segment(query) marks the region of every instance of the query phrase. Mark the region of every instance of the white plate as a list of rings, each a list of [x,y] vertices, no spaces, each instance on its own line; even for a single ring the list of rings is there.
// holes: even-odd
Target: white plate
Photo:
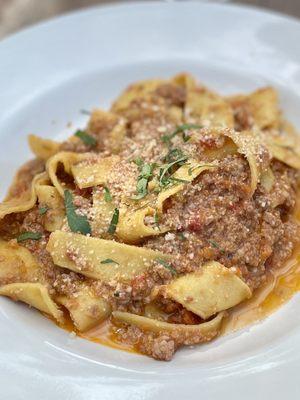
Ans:
[[[181,71],[189,71],[210,86],[226,94],[250,90],[266,84],[274,85],[280,92],[282,106],[289,118],[300,126],[299,100],[300,78],[300,24],[295,20],[277,15],[243,7],[195,3],[148,3],[143,3],[92,9],[68,15],[26,30],[0,43],[0,163],[1,195],[5,191],[16,168],[30,156],[25,137],[30,131],[46,137],[62,137],[85,123],[86,117],[78,113],[81,108],[89,109],[96,105],[104,107],[130,82],[149,77],[162,76],[166,77]],[[2,400],[35,399],[51,400],[55,399],[90,400],[162,399],[167,397],[173,400],[192,399],[234,400],[263,399],[295,399],[300,365],[300,297],[296,297],[263,323],[203,346],[179,351],[171,362],[166,363],[104,347],[81,339],[72,339],[68,333],[58,328],[38,313],[5,299],[0,298],[0,396]],[[68,121],[73,121],[73,127],[66,128]]]

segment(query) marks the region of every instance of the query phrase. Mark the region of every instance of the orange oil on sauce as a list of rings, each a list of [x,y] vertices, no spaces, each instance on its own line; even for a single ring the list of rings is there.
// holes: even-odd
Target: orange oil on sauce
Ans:
[[[132,345],[120,342],[116,333],[112,329],[113,326],[110,319],[109,319],[100,325],[92,329],[85,333],[79,333],[78,335],[83,338],[94,342],[100,344],[115,348],[121,350],[129,352],[138,352],[136,348]]]
[[[120,342],[117,335],[112,328],[113,328],[113,325],[110,318],[109,318],[102,323],[93,328],[86,332],[79,332],[74,325],[67,311],[66,310],[64,317],[64,322],[57,325],[63,329],[71,333],[75,333],[78,337],[103,345],[117,349],[129,352],[137,352],[134,346],[124,343]],[[57,324],[57,322],[47,314],[43,314],[48,318]]]
[[[222,333],[224,334],[241,329],[246,326],[262,320],[277,310],[282,305],[292,298],[296,293],[300,291],[300,242],[294,249],[292,256],[279,270],[272,271],[268,273],[266,284],[254,292],[252,298],[235,307],[228,312],[228,316],[224,319]],[[300,223],[300,201],[298,199],[294,216],[298,223]]]
[[[223,334],[238,330],[246,326],[262,320],[274,312],[291,298],[295,294],[300,291],[300,256],[296,256],[291,258],[283,268],[274,273],[270,273],[267,279],[267,283],[262,287],[256,290],[253,295],[252,298],[233,308],[228,314],[224,321],[223,328]],[[299,255],[300,249],[297,249],[297,251]]]

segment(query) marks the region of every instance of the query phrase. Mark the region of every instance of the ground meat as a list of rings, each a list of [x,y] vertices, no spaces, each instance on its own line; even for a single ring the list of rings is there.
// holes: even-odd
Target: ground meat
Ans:
[[[52,295],[74,296],[84,284],[88,286],[94,296],[108,301],[112,310],[125,311],[140,315],[151,315],[151,308],[156,319],[178,325],[198,325],[205,321],[175,301],[164,297],[165,287],[174,277],[199,270],[205,262],[214,260],[231,269],[253,289],[260,287],[264,282],[270,270],[279,269],[291,254],[300,235],[300,229],[293,216],[299,179],[297,171],[278,161],[270,160],[270,154],[262,144],[255,155],[262,172],[269,168],[274,177],[274,183],[270,191],[263,184],[263,179],[252,195],[250,167],[247,158],[236,152],[236,147],[228,136],[230,130],[221,132],[208,128],[210,117],[201,121],[201,116],[186,107],[186,88],[171,81],[155,87],[151,93],[135,98],[126,107],[126,99],[114,105],[110,114],[98,110],[94,111],[85,132],[96,140],[96,145],[87,145],[78,138],[72,138],[61,145],[60,150],[95,153],[85,162],[92,164],[104,157],[117,153],[118,162],[111,169],[105,185],[110,194],[112,210],[116,207],[120,209],[120,218],[137,193],[137,182],[142,179],[143,191],[151,186],[154,191],[144,197],[150,207],[157,208],[157,191],[163,190],[162,177],[172,178],[172,174],[186,162],[191,161],[206,164],[213,161],[215,167],[202,172],[193,181],[170,181],[169,185],[184,183],[183,188],[164,202],[162,215],[158,210],[144,219],[144,225],[162,231],[156,236],[143,238],[136,244],[171,255],[170,262],[155,258],[148,270],[127,281],[120,281],[113,277],[108,283],[84,277],[85,273],[93,268],[86,254],[82,254],[76,246],[68,245],[65,256],[76,265],[81,274],[55,266],[46,248],[50,233],[44,227],[44,216],[40,214],[37,206],[28,211],[6,216],[0,223],[0,237],[17,245],[16,237],[23,232],[37,232],[41,234],[41,240],[26,240],[21,244],[30,250],[40,265],[40,280],[47,285]],[[218,334],[217,330],[207,335],[180,327],[164,332],[155,333],[112,321],[112,330],[120,342],[132,345],[137,350],[158,360],[170,360],[178,347],[183,344],[190,345],[210,340]],[[60,165],[57,173],[59,180],[73,192],[73,202],[77,214],[86,216],[88,221],[92,223],[92,236],[112,240],[107,231],[112,215],[96,207],[96,201],[104,198],[104,186],[82,189],[77,188],[72,175]],[[9,193],[9,197],[17,197],[30,188],[33,177],[45,169],[44,161],[34,160],[24,166],[19,172]],[[236,131],[251,128],[254,121],[244,96],[228,100],[233,109]],[[141,177],[142,163],[151,163],[151,176]],[[194,123],[200,120],[201,124],[182,128],[191,112]],[[193,92],[199,94],[208,93],[207,89],[201,88]],[[15,276],[6,276],[2,282],[10,282]],[[117,230],[113,240],[122,242]],[[70,227],[66,224],[62,230],[70,232]]]
[[[77,153],[83,153],[91,151],[93,151],[92,146],[89,146],[87,145],[79,139],[77,140],[67,140],[63,142],[60,146],[60,151],[74,152]]]
[[[241,131],[252,128],[254,121],[250,107],[245,97],[243,96],[237,96],[237,97],[231,100],[230,101],[231,106],[234,114],[235,130],[240,131]]]
[[[176,349],[175,341],[167,335],[162,334],[154,338],[150,335],[143,336],[140,344],[139,348],[143,353],[148,355],[156,359],[166,361],[170,361],[175,353]]]
[[[114,310],[119,310],[141,314],[142,314],[146,305],[151,302],[152,298],[151,295],[152,291],[156,286],[165,284],[171,281],[172,277],[172,273],[161,265],[156,264],[145,273],[136,276],[129,283],[124,283],[114,280],[109,283],[104,283],[100,281],[95,281],[91,283],[94,291],[97,296],[104,298],[109,302]]]
[[[22,166],[17,173],[14,179],[14,181],[9,190],[6,199],[18,197],[23,193],[31,188],[31,184],[34,177],[38,174],[44,171],[45,167],[44,161],[39,159],[35,159],[29,161]]]
[[[5,240],[9,241],[9,240],[17,237],[21,232],[21,227],[25,216],[24,213],[17,213],[13,214],[9,214],[5,216],[1,221],[0,219],[0,236]]]
[[[24,218],[22,223],[19,229],[20,233],[25,232],[37,232],[42,235],[41,239],[37,240],[26,240],[21,243],[22,245],[31,251],[34,255],[41,267],[40,271],[43,280],[45,280],[48,284],[52,286],[60,270],[59,268],[55,266],[50,255],[46,250],[46,246],[48,242],[49,236],[49,232],[46,231],[43,225],[43,220],[44,216],[40,214],[37,206],[34,208],[24,213]]]
[[[265,261],[269,267],[282,263],[289,255],[297,239],[296,233],[299,229],[296,224],[290,221],[288,223],[282,220],[282,207],[290,209],[294,206],[296,195],[296,175],[291,169],[278,162],[274,165],[277,185],[270,193],[266,193],[261,186],[253,198],[249,196],[250,171],[247,161],[239,156],[229,156],[220,162],[218,168],[214,171],[205,172],[182,192],[175,196],[167,203],[162,223],[176,231],[183,232],[187,240],[182,240],[177,233],[172,241],[168,240],[169,233],[164,238],[160,237],[151,238],[145,245],[174,255],[180,253],[173,258],[176,269],[182,273],[197,269],[204,261],[217,260],[228,267],[237,266],[241,272],[244,279],[251,288],[256,288],[264,282],[266,274]],[[278,206],[274,209],[271,204],[275,201]]]
[[[175,340],[169,336],[165,334],[160,334],[156,335],[150,332],[143,332],[138,328],[134,326],[130,326],[126,327],[117,327],[113,329],[119,341],[128,344],[132,345],[135,349],[142,353],[150,356],[156,359],[161,360],[167,361],[171,360],[173,355],[178,347]]]
[[[162,140],[162,136],[173,132],[177,124],[166,114],[159,114],[158,117],[142,119],[134,121],[131,125],[130,136],[124,139],[121,148],[120,156],[130,160],[140,157],[146,162],[161,162],[162,154],[168,151]]]
[[[73,272],[65,272],[62,270],[57,273],[55,281],[53,282],[53,286],[56,291],[57,294],[62,295],[71,296],[78,291],[82,283],[82,282],[86,280],[80,275]]]
[[[125,122],[123,118],[116,115],[99,110],[95,109],[91,114],[88,126],[83,132],[88,135],[95,140],[95,143],[89,144],[86,143],[79,138],[75,136],[72,137],[61,144],[60,149],[62,151],[69,151],[79,153],[89,152],[98,153],[102,152],[103,150],[107,150],[110,152],[112,143],[110,139],[111,132],[119,125],[124,126],[125,131]]]
[[[156,91],[156,94],[166,99],[170,105],[174,105],[178,106],[183,107],[184,103],[186,99],[186,89],[183,87],[178,85],[172,84],[162,84],[164,85],[160,85]]]

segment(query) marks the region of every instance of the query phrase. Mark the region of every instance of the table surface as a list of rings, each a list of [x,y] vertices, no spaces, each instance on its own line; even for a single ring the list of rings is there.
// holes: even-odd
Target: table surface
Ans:
[[[0,0],[0,39],[8,35],[34,23],[69,11],[94,5],[111,3],[115,0]],[[240,3],[253,5],[282,12],[293,16],[300,17],[300,0],[232,0],[231,3]],[[226,2],[230,0],[215,0],[219,2]],[[214,2],[214,0],[206,0]]]

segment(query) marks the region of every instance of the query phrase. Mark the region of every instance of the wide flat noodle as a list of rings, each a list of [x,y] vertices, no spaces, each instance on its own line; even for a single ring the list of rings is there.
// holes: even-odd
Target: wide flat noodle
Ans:
[[[109,316],[111,312],[111,308],[108,302],[100,298],[95,296],[88,287],[84,287],[79,291],[75,293],[70,297],[64,296],[60,296],[56,297],[56,301],[64,306],[68,310],[76,328],[81,332],[87,331],[103,321]]]
[[[108,157],[101,158],[97,160],[87,160],[71,165],[71,172],[78,187],[81,189],[105,184],[114,165],[120,161],[120,158],[116,155]]]
[[[47,173],[42,173],[37,175],[36,175],[32,182],[30,190],[24,192],[18,197],[10,198],[9,200],[5,201],[0,204],[0,219],[4,218],[6,215],[14,213],[27,211],[32,208],[33,208],[36,203],[37,199],[36,191],[35,187],[41,182],[47,180]]]
[[[261,174],[265,171],[268,166],[269,158],[268,150],[263,141],[261,134],[257,131],[249,131],[237,132],[233,130],[227,129],[222,130],[224,131],[220,131],[222,135],[229,137],[236,144],[239,153],[245,156],[249,164],[250,169],[251,173],[251,196],[256,189],[259,182],[260,182]]]
[[[49,177],[54,187],[57,189],[61,196],[65,195],[64,194],[64,189],[66,188],[64,182],[60,181],[57,175],[59,167],[63,166],[64,170],[67,174],[71,174],[71,168],[73,164],[78,163],[83,160],[88,158],[90,155],[89,153],[85,154],[81,154],[70,152],[59,152],[48,160],[46,167]]]
[[[47,231],[52,232],[61,228],[63,224],[65,217],[65,209],[63,200],[56,188],[47,184],[41,184],[36,187],[36,192],[39,204],[43,207],[46,207],[46,212],[44,218],[43,225]]]
[[[182,87],[187,90],[191,90],[195,88],[197,85],[196,80],[189,74],[185,73],[181,73],[179,74],[174,76],[170,81]]]
[[[229,104],[219,95],[203,87],[190,87],[187,91],[185,108],[184,111],[184,121],[188,123],[194,123],[208,127],[223,127],[234,128],[234,123],[233,112]]]
[[[165,287],[163,292],[166,297],[175,300],[188,310],[198,315],[203,319],[207,319],[213,315],[232,307],[238,304],[252,295],[250,288],[235,274],[229,269],[217,262],[212,261],[202,266],[200,270],[195,272],[190,273],[175,279]]]
[[[269,129],[278,129],[280,116],[277,91],[271,87],[266,87],[257,90],[247,95],[237,95],[227,98],[227,100],[233,109],[238,119],[242,117],[242,129],[257,128],[262,130]]]
[[[47,160],[58,152],[60,148],[61,144],[58,142],[48,139],[42,138],[38,136],[32,134],[28,136],[28,142],[31,150],[36,156],[37,157],[44,160]]]
[[[213,339],[219,332],[221,328],[223,313],[218,314],[215,318],[208,322],[196,325],[174,324],[153,319],[126,312],[115,311],[111,314],[116,321],[136,326],[142,330],[157,333],[166,333],[176,337],[179,342],[188,344],[204,342]]]
[[[267,193],[270,193],[275,183],[275,176],[271,168],[269,166],[261,175],[260,182],[262,186],[263,186]]]
[[[37,262],[34,257],[29,250],[22,246],[21,246],[14,242],[7,242],[1,239],[0,240],[0,285],[3,284],[9,283],[16,280],[21,281],[29,281],[34,279],[38,277],[39,266]]]
[[[162,226],[150,226],[145,223],[145,219],[148,217],[154,218],[157,211],[159,214],[163,213],[163,206],[165,201],[172,196],[184,189],[186,183],[190,182],[194,179],[201,173],[217,166],[212,163],[208,164],[200,163],[191,159],[184,165],[179,168],[172,176],[173,178],[185,181],[185,183],[182,183],[176,184],[160,192],[155,202],[150,200],[150,205],[147,205],[147,200],[145,200],[146,203],[144,207],[140,207],[136,210],[130,207],[121,212],[118,225],[116,232],[117,236],[125,242],[128,243],[137,243],[146,237],[159,235],[168,231],[168,227]],[[157,189],[157,184],[151,185],[151,190]]]
[[[182,108],[181,106],[170,103],[170,98],[168,98],[168,91],[172,87],[175,91],[181,88],[179,84],[176,84],[174,80],[167,80],[156,79],[141,81],[129,86],[121,95],[112,106],[112,111],[126,117],[129,122],[132,122],[137,120],[142,121],[145,123],[148,118],[154,118],[156,117],[158,109],[168,123],[177,125],[182,123]]]
[[[126,127],[127,123],[126,119],[119,116],[110,112],[105,111],[98,109],[92,111],[90,119],[87,128],[87,132],[92,134],[97,137],[98,148],[104,147],[110,149],[113,153],[117,153],[126,134]]]
[[[100,237],[107,237],[111,236],[107,232],[109,225],[116,207],[113,201],[107,202],[104,198],[104,191],[100,192],[96,190],[93,194],[93,205],[90,213],[92,218],[91,225],[93,236]]]
[[[187,163],[180,167],[172,176],[173,178],[185,181],[187,183],[191,182],[198,176],[203,172],[208,170],[213,169],[218,165],[215,163],[202,163],[195,160],[190,159]],[[185,185],[183,182],[178,184],[170,187],[160,192],[157,198],[156,208],[160,214],[163,213],[163,206],[165,201],[172,196],[176,194],[184,189]]]
[[[272,157],[282,162],[291,167],[296,169],[300,169],[300,141],[299,136],[290,124],[285,123],[283,126],[284,131],[285,132],[281,133],[274,131],[267,132],[264,136],[264,139],[267,147],[272,155]]]
[[[167,228],[152,227],[145,224],[145,217],[154,217],[156,210],[152,207],[146,206],[135,211],[136,210],[129,209],[124,212],[121,211],[120,217],[116,232],[117,236],[125,242],[128,243],[137,243],[146,237],[159,235],[167,231]]]
[[[132,101],[137,99],[142,98],[155,91],[158,87],[167,82],[159,79],[154,79],[152,80],[146,80],[138,82],[129,86],[117,99],[112,106],[112,111],[118,113],[129,108]]]
[[[279,114],[278,96],[275,89],[271,87],[267,87],[258,90],[249,95],[248,99],[248,103],[254,120],[256,125],[261,129],[270,128],[278,128],[280,112]]]
[[[63,313],[59,309],[55,303],[51,298],[46,287],[39,283],[27,283],[14,283],[6,285],[0,288],[0,295],[6,296],[11,298],[16,301],[21,301],[53,317],[59,322],[63,322]]]
[[[167,260],[169,257],[160,252],[141,247],[131,246],[113,241],[90,237],[78,234],[56,231],[50,235],[47,249],[51,255],[55,264],[82,274],[88,277],[101,280],[104,282],[109,282],[116,279],[123,280],[129,280],[146,271],[151,267],[158,258]],[[107,262],[107,260],[113,260],[113,262]]]
[[[171,315],[165,312],[154,303],[152,302],[150,303],[145,305],[144,312],[144,316],[155,320],[167,321],[167,319]]]

